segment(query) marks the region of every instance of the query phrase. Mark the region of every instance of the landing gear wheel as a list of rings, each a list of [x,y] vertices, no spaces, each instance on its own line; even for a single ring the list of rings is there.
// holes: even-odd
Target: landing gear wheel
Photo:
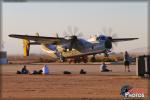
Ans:
[[[92,62],[96,62],[96,59],[94,55],[91,59]]]
[[[85,55],[82,59],[84,63],[87,63],[88,61],[87,55],[86,57]]]
[[[65,62],[67,60],[63,57],[61,57],[60,60],[61,62]]]

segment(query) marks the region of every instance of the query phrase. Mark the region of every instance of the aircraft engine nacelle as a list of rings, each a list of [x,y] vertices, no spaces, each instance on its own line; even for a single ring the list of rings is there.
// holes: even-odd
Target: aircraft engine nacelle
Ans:
[[[107,37],[109,38],[105,41],[105,48],[107,49],[111,49],[112,47],[111,37]]]
[[[112,37],[103,35],[101,35],[97,37],[97,39],[100,43],[104,43],[105,48],[107,49],[111,49],[112,47]]]
[[[30,41],[26,39],[24,39],[23,42],[24,55],[25,56],[29,56],[30,46]]]

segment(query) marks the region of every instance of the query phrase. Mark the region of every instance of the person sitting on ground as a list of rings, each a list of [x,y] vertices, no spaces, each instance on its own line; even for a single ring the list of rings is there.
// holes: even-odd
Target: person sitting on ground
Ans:
[[[17,74],[29,74],[29,72],[26,67],[26,65],[24,65],[24,67],[20,70],[22,71],[17,71],[16,75]]]
[[[40,70],[39,69],[38,74],[42,74],[42,72],[44,71]]]
[[[82,68],[80,71],[80,74],[86,74],[86,70],[85,72]]]
[[[47,63],[42,69],[42,74],[49,74],[49,69]]]
[[[104,61],[103,63],[100,67],[101,72],[106,72],[113,71],[108,69],[107,70],[107,66]]]
[[[26,67],[26,66],[25,64],[21,71],[21,74],[29,74],[29,72]]]

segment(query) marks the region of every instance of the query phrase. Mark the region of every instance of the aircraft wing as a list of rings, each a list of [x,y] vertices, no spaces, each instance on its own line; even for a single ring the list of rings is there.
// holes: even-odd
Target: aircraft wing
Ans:
[[[76,55],[65,57],[66,58],[71,58],[80,57],[84,56],[97,54],[103,53],[107,50],[97,50],[97,51],[85,53],[83,53]]]
[[[112,39],[112,42],[117,42],[128,41],[137,39],[139,38],[117,38],[115,39],[116,38]]]
[[[10,34],[9,37],[17,38],[22,39],[30,40],[38,43],[49,44],[61,44],[63,42],[67,42],[67,40],[63,38],[55,37],[50,37],[40,36],[36,36],[24,35]]]

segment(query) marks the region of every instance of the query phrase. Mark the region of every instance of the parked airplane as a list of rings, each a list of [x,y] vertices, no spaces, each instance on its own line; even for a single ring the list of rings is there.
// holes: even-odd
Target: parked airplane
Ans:
[[[87,56],[92,54],[95,59],[95,55],[98,54],[104,53],[106,57],[107,55],[108,57],[108,53],[111,52],[112,47],[112,43],[118,42],[127,41],[138,39],[139,38],[113,38],[110,36],[101,35],[93,37],[87,40],[82,38],[79,38],[75,35],[64,37],[51,37],[39,36],[38,32],[36,36],[26,35],[10,34],[9,37],[18,38],[23,40],[24,56],[29,56],[30,46],[31,45],[41,45],[43,51],[48,53],[51,57],[58,58],[62,61],[64,61],[67,59],[74,59],[75,62],[80,61],[87,62]]]

